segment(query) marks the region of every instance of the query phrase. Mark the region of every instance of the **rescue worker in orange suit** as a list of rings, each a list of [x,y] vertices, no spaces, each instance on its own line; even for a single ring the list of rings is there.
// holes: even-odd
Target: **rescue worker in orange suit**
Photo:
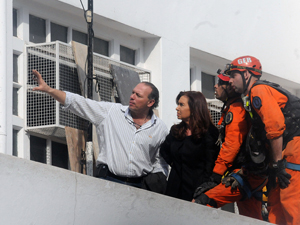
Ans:
[[[241,177],[239,174],[241,166],[247,164],[246,157],[245,147],[244,143],[250,127],[250,123],[242,102],[241,95],[236,93],[229,83],[230,78],[221,74],[219,69],[218,84],[215,85],[215,92],[216,98],[224,102],[224,105],[222,110],[222,115],[218,124],[221,126],[220,133],[219,142],[222,143],[220,152],[216,161],[210,181],[202,184],[196,189],[193,202],[218,208],[223,206],[229,203],[238,202],[239,214],[262,220],[261,208],[262,209],[261,201],[257,200],[253,195],[254,191],[260,191],[266,182],[266,175],[260,176],[254,175],[250,173]],[[243,185],[236,186],[235,190],[232,190],[231,185],[226,183],[224,184],[220,183],[222,177],[226,171],[233,172],[230,174],[237,174],[244,181]]]
[[[256,154],[263,158],[270,157],[269,169],[268,200],[269,222],[277,224],[300,224],[300,128],[300,99],[288,92],[277,84],[266,81],[260,81],[261,71],[261,65],[258,59],[250,56],[244,56],[233,60],[231,64],[227,66],[226,73],[230,75],[230,82],[235,91],[247,95],[247,98],[245,103],[252,116],[252,125],[254,138],[260,139],[264,142],[269,144],[269,149],[262,148],[257,152],[250,152],[254,155]]]

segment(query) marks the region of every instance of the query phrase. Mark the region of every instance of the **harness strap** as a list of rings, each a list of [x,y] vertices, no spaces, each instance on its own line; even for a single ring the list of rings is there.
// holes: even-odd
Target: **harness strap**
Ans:
[[[248,184],[246,184],[246,183],[241,176],[235,173],[234,173],[229,176],[231,176],[235,178],[238,182],[243,190],[246,194],[248,198],[252,198],[251,197],[252,194]]]
[[[230,175],[230,176],[234,177],[238,182],[243,190],[246,194],[248,198],[251,198],[253,196],[260,199],[262,198],[262,193],[261,188],[266,185],[267,181],[267,177],[258,187],[251,191],[249,183],[246,181],[239,175],[235,173],[234,173]],[[300,170],[300,166],[299,164],[299,168]]]
[[[286,162],[286,168],[297,171],[300,171],[300,165],[299,164],[289,163],[291,162]]]
[[[263,192],[262,191],[258,191],[254,193],[253,192],[253,196],[256,200],[261,201],[263,197]]]

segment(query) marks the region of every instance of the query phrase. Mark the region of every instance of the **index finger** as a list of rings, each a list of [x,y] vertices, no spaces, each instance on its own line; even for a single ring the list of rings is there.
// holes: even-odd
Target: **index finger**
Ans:
[[[35,77],[40,77],[41,76],[39,72],[36,70],[32,70],[33,75],[37,76]]]

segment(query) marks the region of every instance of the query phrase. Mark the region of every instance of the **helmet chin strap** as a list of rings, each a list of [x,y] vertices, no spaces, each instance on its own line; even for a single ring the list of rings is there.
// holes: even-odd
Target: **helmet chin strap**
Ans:
[[[226,97],[225,102],[228,100],[229,96],[228,91],[227,93],[227,89],[226,91],[228,85],[226,85],[226,90],[223,86],[221,87],[225,93]]]
[[[229,100],[229,95],[227,91],[223,86],[221,87],[225,93],[226,97],[226,99],[221,101],[224,103],[221,109],[221,111],[222,113],[226,105],[228,98]],[[226,85],[226,89],[227,88],[228,85]]]
[[[250,83],[251,79],[253,75],[250,71],[249,71],[251,75],[247,83],[246,84],[246,80],[243,73],[241,72],[239,72],[242,77],[243,83],[243,87],[244,87],[242,95],[243,94],[245,94],[246,93]]]

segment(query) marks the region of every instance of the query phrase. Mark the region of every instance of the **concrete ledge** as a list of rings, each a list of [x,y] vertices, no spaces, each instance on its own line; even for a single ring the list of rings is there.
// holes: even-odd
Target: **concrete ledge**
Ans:
[[[254,224],[258,225],[263,224],[270,224],[265,222],[223,211],[195,204],[127,186],[95,178],[47,165],[2,154],[0,154],[0,218],[1,224],[28,224],[59,225],[72,224],[79,225],[86,224],[90,225],[95,224],[131,224],[143,225],[170,224],[204,224],[208,225],[212,224],[233,225],[231,224],[247,225]]]

